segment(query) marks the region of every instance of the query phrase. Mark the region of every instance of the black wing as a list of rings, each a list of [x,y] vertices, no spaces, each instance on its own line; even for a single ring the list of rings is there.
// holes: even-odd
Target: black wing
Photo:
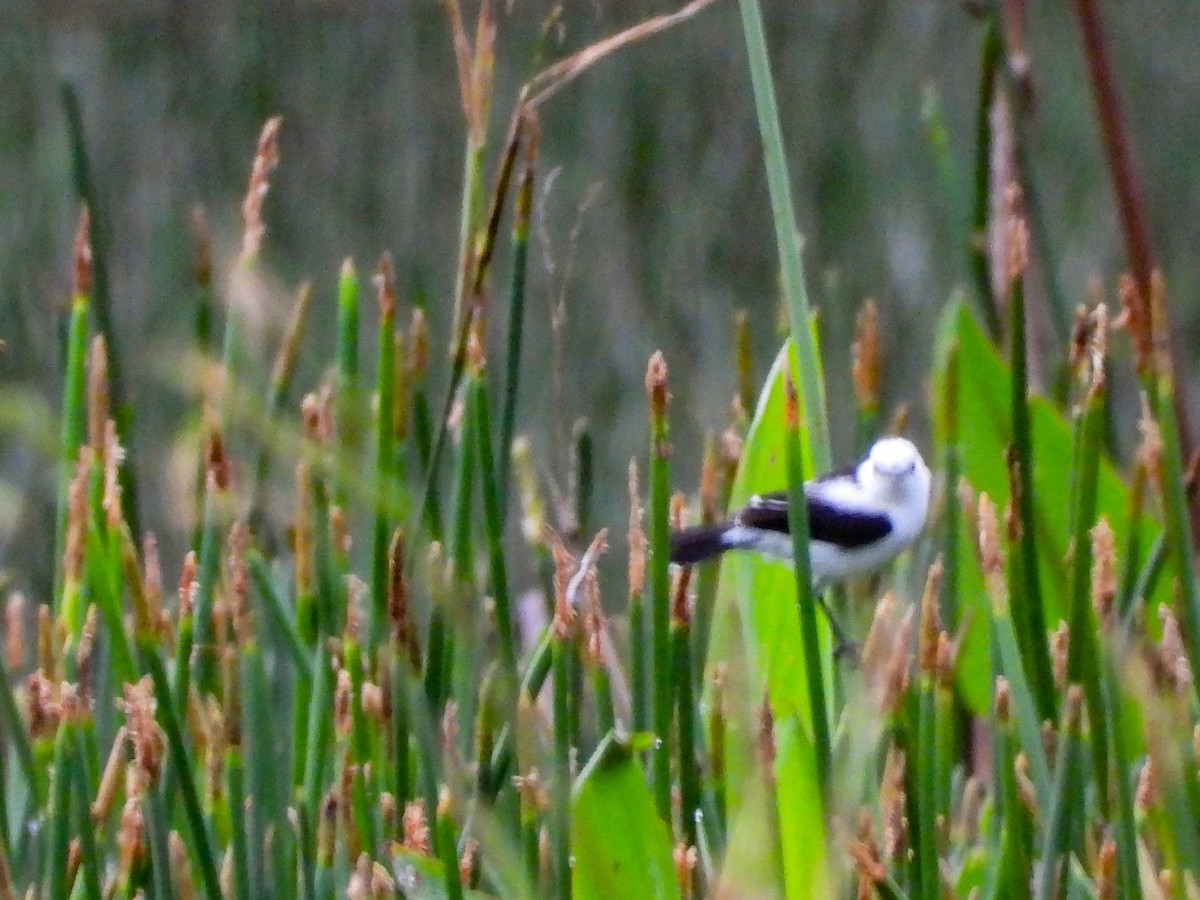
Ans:
[[[893,530],[887,515],[843,509],[809,492],[807,499],[810,539],[830,543],[845,549],[863,548],[885,538]],[[738,515],[738,521],[744,526],[783,533],[790,533],[788,526],[788,505],[786,493],[778,492],[757,497]]]

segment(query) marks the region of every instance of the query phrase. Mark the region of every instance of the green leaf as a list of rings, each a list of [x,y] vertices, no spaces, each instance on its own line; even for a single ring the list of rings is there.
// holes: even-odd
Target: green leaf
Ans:
[[[776,802],[780,823],[778,834],[786,893],[790,897],[825,897],[822,877],[826,863],[824,827],[798,613],[795,579],[790,566],[749,554],[730,554],[722,560],[708,664],[726,663],[731,669],[729,714],[744,717],[730,723],[726,751],[729,776],[730,846],[735,846],[739,825],[756,819],[737,815],[753,788],[747,777],[755,767],[756,712],[768,695],[777,727]],[[730,498],[732,509],[744,505],[752,494],[782,488],[787,484],[784,436],[784,364],[789,361],[795,378],[798,362],[789,340],[776,357],[750,427]],[[833,667],[830,637],[825,619],[821,616],[822,660],[827,696],[832,696]],[[813,472],[811,457],[804,459],[806,472]],[[801,439],[806,455],[811,452],[810,441]]]
[[[940,393],[946,383],[947,349],[956,342],[959,356],[958,396],[961,472],[975,492],[986,492],[1001,510],[1008,502],[1009,490],[1005,451],[1012,438],[1009,408],[1010,370],[967,308],[960,303],[952,303],[943,315],[935,371],[935,391]],[[1073,432],[1069,421],[1046,397],[1031,397],[1032,438],[1036,462],[1032,482],[1035,533],[1039,544],[1040,582],[1045,604],[1047,625],[1052,628],[1067,615],[1070,586],[1069,562],[1071,473]],[[974,547],[974,536],[967,534],[964,522],[959,540],[960,608],[969,628],[959,654],[958,686],[969,707],[978,714],[989,709],[992,689],[988,655],[987,601]],[[1129,524],[1128,491],[1110,460],[1100,459],[1096,513],[1107,518],[1116,535],[1118,548],[1124,546]],[[941,404],[936,404],[935,439],[940,444],[945,440],[945,424],[940,417]],[[1152,606],[1168,598],[1166,578],[1147,601]],[[954,486],[949,486],[944,502],[958,502]]]
[[[571,800],[571,828],[574,862],[572,873],[572,892],[577,900],[623,897],[656,898],[678,898],[679,892],[673,861],[671,840],[665,825],[659,817],[642,771],[635,761],[630,747],[608,736],[600,745],[576,781]]]

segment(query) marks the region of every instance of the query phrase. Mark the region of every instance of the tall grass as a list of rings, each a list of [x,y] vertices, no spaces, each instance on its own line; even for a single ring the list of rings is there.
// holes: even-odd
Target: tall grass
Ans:
[[[484,2],[472,42],[456,2],[447,3],[468,127],[454,322],[444,356],[384,255],[376,268],[376,305],[361,303],[354,264],[340,270],[336,307],[303,288],[268,384],[253,386],[238,305],[226,296],[220,390],[206,415],[195,546],[183,561],[177,602],[165,601],[157,546],[133,522],[122,424],[111,330],[93,317],[92,232],[85,211],[76,244],[57,463],[56,585],[31,636],[20,600],[7,605],[7,672],[0,698],[5,747],[0,816],[0,897],[576,896],[1191,897],[1200,878],[1200,731],[1194,670],[1200,663],[1200,587],[1193,557],[1192,484],[1166,336],[1168,301],[1160,278],[1136,274],[1119,291],[1132,353],[1111,339],[1106,307],[1081,310],[1057,363],[1071,376],[1067,409],[1030,393],[1025,331],[1027,250],[1023,206],[985,202],[1010,186],[974,182],[975,207],[1003,214],[1011,243],[1005,303],[991,296],[985,245],[970,243],[985,327],[955,297],[945,306],[931,379],[937,497],[926,536],[881,579],[850,587],[851,606],[872,612],[856,661],[839,659],[810,584],[806,529],[795,527],[792,569],[741,556],[695,572],[669,569],[668,536],[696,508],[709,524],[754,491],[786,487],[796,523],[806,522],[803,480],[831,465],[820,347],[809,301],[758,2],[741,0],[791,332],[756,400],[750,373],[750,323],[741,318],[728,382],[740,413],[721,439],[709,441],[695,499],[672,493],[672,458],[699,451],[671,445],[667,361],[657,353],[648,361],[646,459],[629,465],[628,581],[610,585],[598,566],[608,538],[593,519],[592,434],[578,427],[573,502],[552,530],[518,414],[529,385],[521,353],[539,105],[605,54],[695,14],[703,2],[644,24],[556,64],[529,83],[498,149],[488,128],[496,21]],[[886,339],[873,303],[860,316],[853,366],[861,446],[878,435]],[[267,122],[252,163],[236,275],[252,295],[280,121]],[[1142,390],[1137,452],[1127,474],[1104,454],[1109,372],[1129,360]],[[305,314],[337,317],[337,342],[320,361],[330,373],[289,410]],[[274,470],[295,471],[288,533],[272,533],[264,485]],[[1006,50],[989,28],[977,123],[985,123]],[[212,272],[205,261],[196,349],[210,349]],[[230,446],[249,405],[266,425],[260,445]],[[511,270],[495,273],[504,221],[511,219]],[[373,370],[359,351],[360,317],[374,332]],[[538,616],[517,603],[524,592],[540,595]],[[450,386],[431,406],[428,384]]]

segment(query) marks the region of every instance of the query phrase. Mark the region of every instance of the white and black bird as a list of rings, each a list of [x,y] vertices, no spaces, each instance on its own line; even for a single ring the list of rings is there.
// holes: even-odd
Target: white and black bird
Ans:
[[[809,546],[814,592],[819,596],[828,585],[875,571],[894,558],[917,538],[924,526],[930,501],[931,474],[914,444],[902,437],[888,437],[875,442],[866,458],[855,465],[820,476],[804,484],[808,511]],[[753,496],[747,505],[729,521],[716,525],[685,529],[671,534],[670,561],[682,565],[696,564],[731,550],[745,550],[789,562],[793,555],[786,491]]]

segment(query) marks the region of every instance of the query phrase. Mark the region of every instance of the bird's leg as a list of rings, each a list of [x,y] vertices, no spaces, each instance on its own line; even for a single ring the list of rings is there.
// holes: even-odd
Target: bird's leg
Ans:
[[[834,656],[839,659],[848,658],[853,659],[857,653],[857,645],[848,638],[846,630],[842,626],[838,618],[834,614],[826,600],[826,595],[822,585],[814,586],[813,593],[814,599],[827,618],[834,640]]]

